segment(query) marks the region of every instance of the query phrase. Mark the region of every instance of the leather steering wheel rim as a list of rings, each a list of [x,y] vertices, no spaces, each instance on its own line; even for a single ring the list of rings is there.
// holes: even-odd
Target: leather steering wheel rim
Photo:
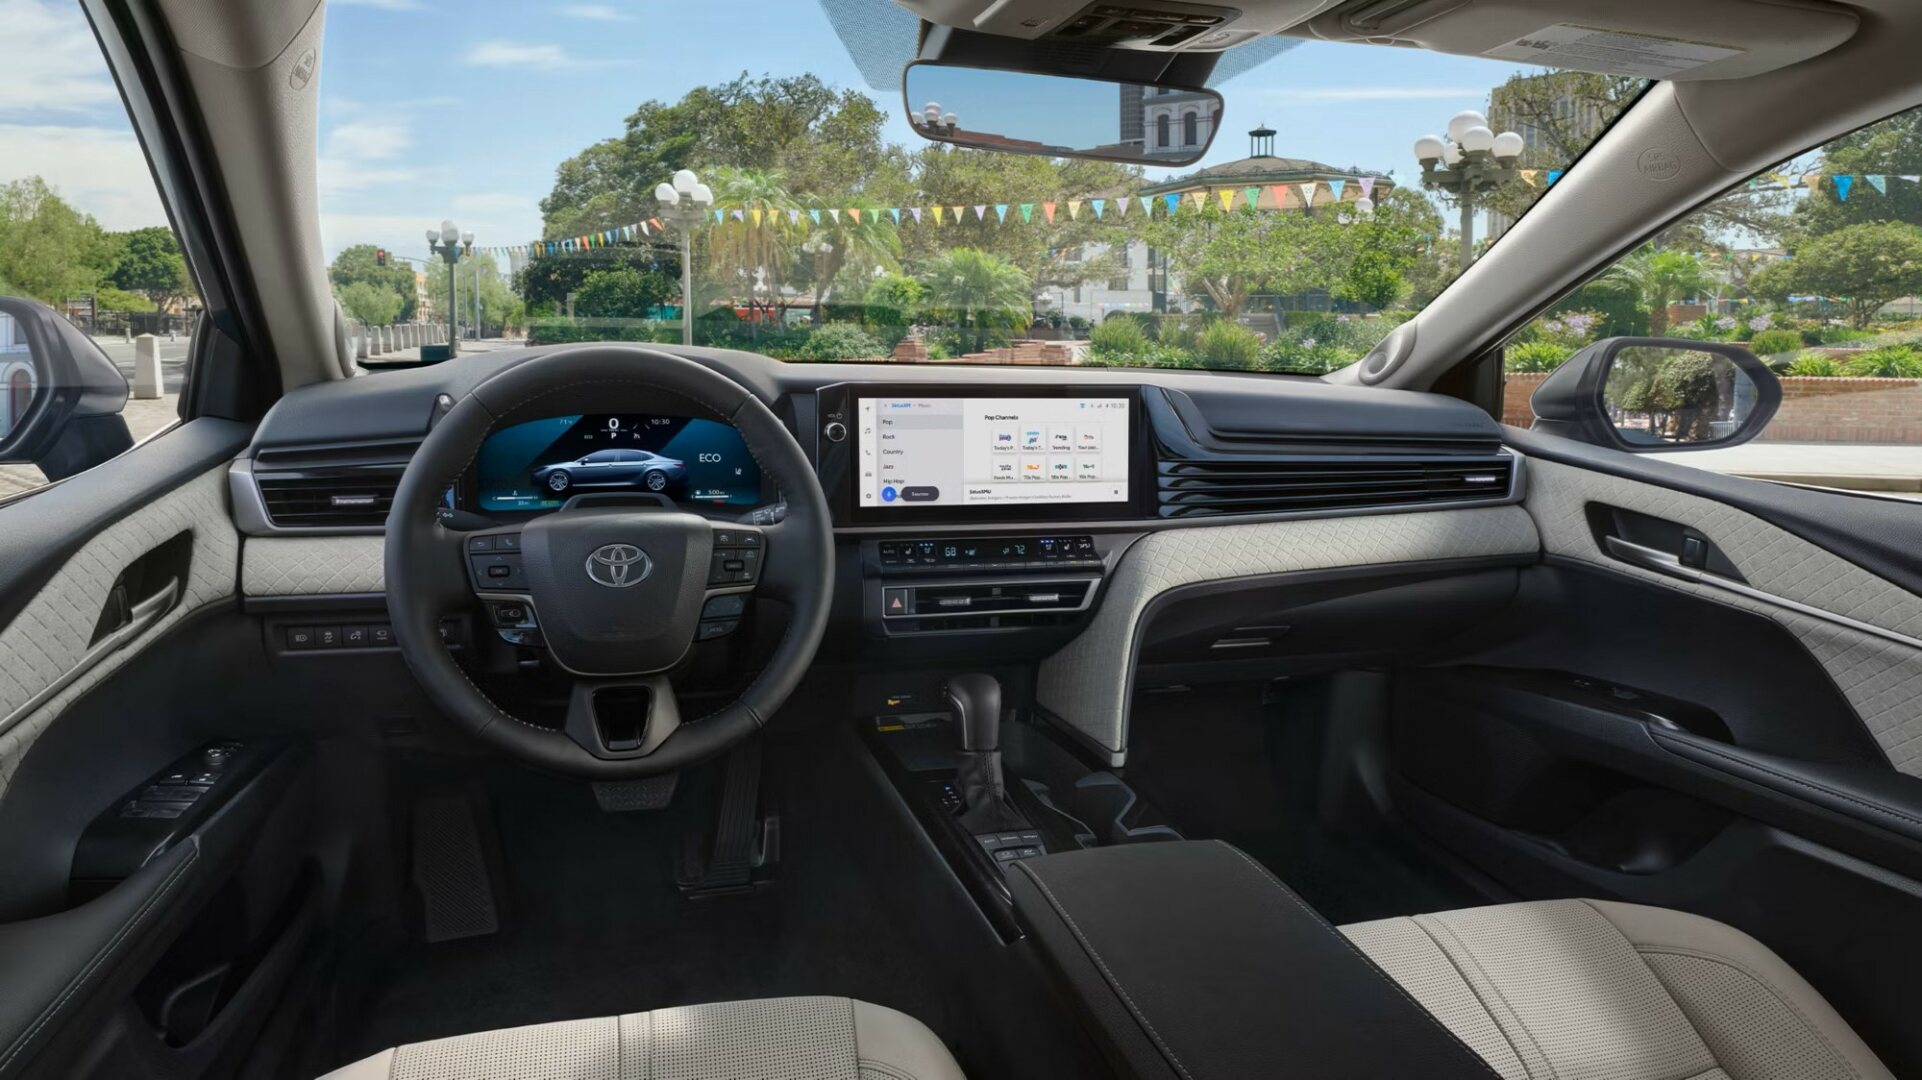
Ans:
[[[515,758],[547,771],[601,781],[638,779],[670,772],[717,754],[757,732],[801,681],[824,635],[833,593],[833,534],[828,506],[807,456],[784,424],[755,395],[733,380],[691,360],[636,346],[588,344],[530,356],[480,382],[433,427],[404,471],[387,520],[384,559],[387,604],[396,644],[423,691],[458,727]],[[524,722],[488,697],[455,660],[439,634],[442,618],[476,605],[464,563],[464,533],[446,529],[438,512],[443,494],[473,465],[487,436],[501,427],[556,414],[660,411],[663,398],[692,405],[738,430],[752,457],[786,503],[785,519],[761,530],[767,541],[761,590],[791,608],[787,630],[765,666],[738,699],[696,720],[685,721],[645,755],[610,758],[590,751],[561,731]]]

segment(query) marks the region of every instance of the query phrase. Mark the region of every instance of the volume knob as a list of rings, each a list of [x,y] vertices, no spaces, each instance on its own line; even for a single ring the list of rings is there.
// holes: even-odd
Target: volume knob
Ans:
[[[844,441],[848,433],[846,426],[837,420],[826,424],[823,430],[823,434],[830,442],[837,443]]]

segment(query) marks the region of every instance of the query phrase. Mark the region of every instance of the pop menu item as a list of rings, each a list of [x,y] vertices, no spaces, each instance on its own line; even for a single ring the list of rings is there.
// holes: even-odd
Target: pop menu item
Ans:
[[[860,398],[857,404],[857,489],[861,507],[967,506],[989,504],[1080,503],[1124,502],[1128,499],[1130,401],[1124,397],[1093,398]]]

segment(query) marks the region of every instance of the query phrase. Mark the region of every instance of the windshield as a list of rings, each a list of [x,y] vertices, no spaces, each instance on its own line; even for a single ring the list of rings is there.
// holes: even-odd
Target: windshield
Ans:
[[[414,0],[340,0],[330,7],[321,81],[321,221],[337,297],[351,320],[369,326],[423,322],[452,327],[469,348],[595,340],[682,342],[747,349],[783,359],[1168,367],[1318,374],[1351,364],[1429,301],[1542,194],[1645,86],[1641,81],[1383,47],[1269,39],[1220,67],[1221,112],[1207,95],[1134,87],[1057,95],[1034,108],[1107,108],[1147,154],[1187,160],[1215,134],[1206,156],[1184,168],[1024,156],[926,142],[909,124],[900,101],[900,62],[912,52],[914,20],[862,23],[852,53],[821,6],[789,0],[737,0],[661,9],[631,1],[543,7],[541,19],[489,2],[461,6],[461,19]]]

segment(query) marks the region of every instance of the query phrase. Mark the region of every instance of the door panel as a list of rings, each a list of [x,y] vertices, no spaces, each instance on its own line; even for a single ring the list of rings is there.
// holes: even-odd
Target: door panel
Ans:
[[[0,631],[0,655],[8,659],[0,674],[0,812],[4,812],[5,790],[33,742],[75,700],[120,667],[143,646],[200,608],[234,595],[238,573],[239,541],[228,511],[226,469],[218,465],[120,518],[80,546]],[[95,636],[120,576],[141,557],[184,534],[192,537],[186,579],[178,583],[178,599],[142,627],[139,613],[130,612],[132,632],[100,639]],[[0,529],[8,516],[32,508],[30,500],[0,513]]]
[[[1819,662],[1895,769],[1913,776],[1922,775],[1922,639],[1922,599],[1897,585],[1749,512],[1697,495],[1537,458],[1530,462],[1531,487],[1525,505],[1537,523],[1546,553],[1623,573],[1715,603],[1758,612],[1787,628]],[[1589,518],[1589,506],[1617,507],[1680,524],[1705,535],[1734,565],[1749,588],[1739,591],[1659,573],[1604,551]]]
[[[1531,449],[1525,505],[1543,541],[1544,564],[1524,571],[1507,639],[1451,667],[1397,671],[1391,720],[1395,810],[1418,831],[1522,897],[1589,896],[1673,907],[1725,921],[1765,941],[1815,984],[1899,1075],[1922,1074],[1922,1030],[1913,1025],[1913,975],[1922,957],[1922,743],[1922,597],[1905,586],[1922,580],[1922,542],[1903,552],[1902,535],[1922,540],[1922,505],[1866,500],[1723,477],[1527,434],[1511,440]]]

